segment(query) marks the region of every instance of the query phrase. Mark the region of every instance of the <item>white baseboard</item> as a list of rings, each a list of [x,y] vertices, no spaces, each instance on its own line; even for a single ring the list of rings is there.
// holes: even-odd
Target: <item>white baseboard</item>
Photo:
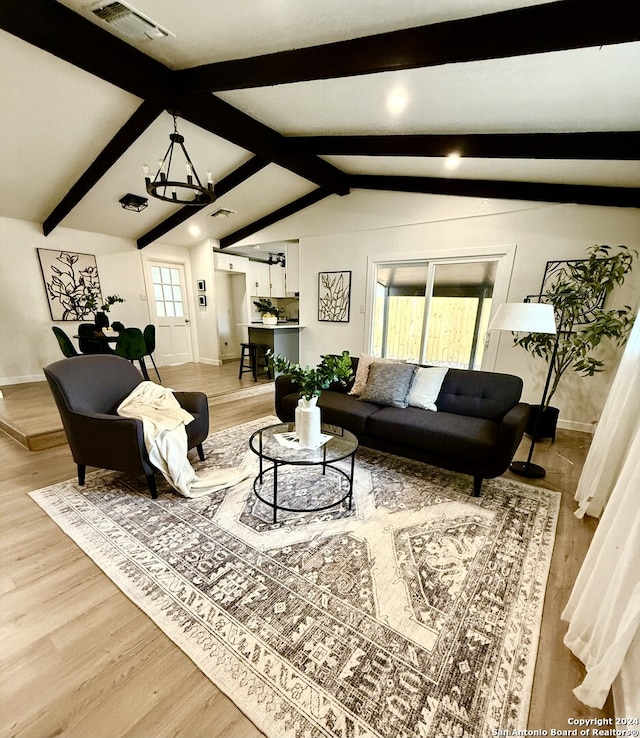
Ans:
[[[32,375],[9,377],[0,377],[0,385],[4,386],[7,385],[19,384],[33,382],[38,382],[45,381],[44,373],[39,373],[41,374]]]
[[[582,422],[564,420],[560,419],[557,424],[559,428],[581,432],[590,433],[592,436],[595,431],[595,424],[591,423],[580,423]]]
[[[198,363],[201,363],[214,366],[222,366],[223,362],[222,360],[216,359],[212,359],[202,358],[202,357],[198,359]]]

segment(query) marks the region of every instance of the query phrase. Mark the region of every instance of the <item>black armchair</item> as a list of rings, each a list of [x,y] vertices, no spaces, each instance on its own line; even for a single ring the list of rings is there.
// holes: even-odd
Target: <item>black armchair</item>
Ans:
[[[156,469],[150,462],[144,442],[142,421],[118,416],[115,411],[119,405],[142,380],[136,368],[124,358],[108,355],[77,356],[73,361],[63,360],[52,363],[43,369],[57,405],[72,454],[78,469],[78,483],[84,485],[86,468],[89,466],[145,475],[152,497],[157,498],[155,475]],[[200,459],[204,460],[202,443],[208,435],[209,425],[208,400],[203,392],[175,392],[176,399],[195,419],[186,426],[189,449],[196,447]]]

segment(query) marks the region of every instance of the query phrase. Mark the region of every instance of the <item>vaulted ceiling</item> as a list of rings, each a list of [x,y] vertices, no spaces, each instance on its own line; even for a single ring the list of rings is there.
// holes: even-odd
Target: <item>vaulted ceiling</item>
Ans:
[[[0,215],[42,223],[45,235],[62,226],[135,239],[140,249],[157,240],[186,246],[195,238],[185,230],[196,225],[196,236],[219,238],[222,248],[240,243],[294,214],[309,213],[317,221],[360,204],[350,193],[365,191],[451,195],[472,198],[640,207],[640,4],[629,0],[537,2],[522,0],[349,0],[245,0],[241,3],[204,1],[134,0],[136,9],[176,35],[154,40],[130,41],[92,14],[97,0],[4,0],[0,5],[0,74],[3,111],[1,117]],[[145,195],[142,165],[163,156],[173,124],[169,110],[179,111],[178,127],[197,169],[215,173],[217,201],[205,207],[182,207],[152,199],[140,214],[121,209],[118,201],[126,192]],[[208,217],[221,207],[235,212],[225,220]]]

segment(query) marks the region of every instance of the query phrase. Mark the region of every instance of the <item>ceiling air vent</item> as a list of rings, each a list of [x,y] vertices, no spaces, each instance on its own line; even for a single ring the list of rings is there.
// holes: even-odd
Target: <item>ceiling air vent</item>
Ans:
[[[221,208],[210,214],[210,217],[220,219],[229,217],[233,215],[237,212],[232,210]]]
[[[140,41],[160,39],[175,35],[152,20],[148,18],[133,8],[121,2],[102,2],[92,9],[92,13],[109,25],[120,34],[132,40]]]

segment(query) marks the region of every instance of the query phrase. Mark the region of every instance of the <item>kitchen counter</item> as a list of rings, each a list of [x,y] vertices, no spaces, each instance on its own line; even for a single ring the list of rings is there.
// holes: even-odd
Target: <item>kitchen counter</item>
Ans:
[[[297,323],[289,322],[278,323],[274,325],[264,324],[260,322],[254,323],[244,323],[239,325],[248,327],[251,329],[263,329],[268,330],[291,329],[300,329],[305,327]]]
[[[295,323],[284,322],[273,325],[266,325],[262,323],[256,323],[242,324],[248,327],[249,342],[268,346],[276,355],[281,354],[291,361],[297,363],[299,360],[299,330],[305,327]]]

